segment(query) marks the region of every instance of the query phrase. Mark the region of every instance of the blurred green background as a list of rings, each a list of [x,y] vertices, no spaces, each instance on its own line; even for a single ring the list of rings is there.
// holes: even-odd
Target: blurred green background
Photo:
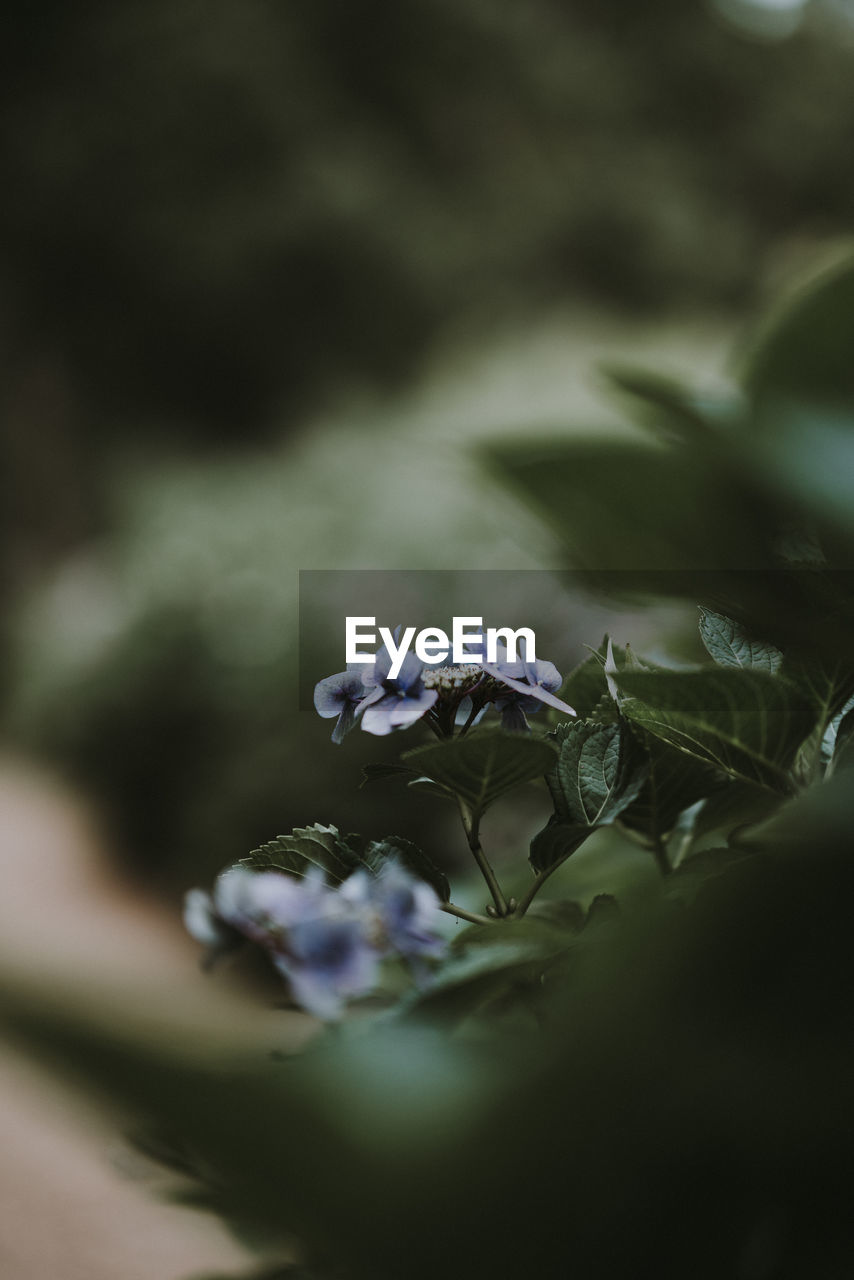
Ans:
[[[184,1167],[208,1185],[183,1195],[273,1238],[290,1229],[366,1277],[504,1274],[838,1280],[851,1270],[850,782],[843,772],[770,831],[763,856],[714,882],[690,909],[662,899],[651,856],[610,831],[598,832],[553,883],[584,906],[599,892],[618,891],[625,925],[603,914],[546,984],[536,1029],[521,995],[458,1028],[458,1010],[372,1028],[370,1018],[291,1060],[312,1030],[303,1014],[268,1008],[272,988],[232,969],[204,978],[177,916],[181,893],[280,830],[317,821],[416,838],[459,882],[463,845],[442,805],[395,786],[357,792],[360,767],[418,739],[329,741],[330,725],[299,705],[299,684],[327,674],[338,588],[314,595],[299,650],[298,571],[428,570],[418,608],[438,623],[461,609],[469,571],[501,570],[564,672],[606,629],[652,657],[666,634],[670,659],[697,657],[696,614],[682,603],[606,610],[553,576],[573,552],[620,569],[636,513],[647,517],[640,539],[688,569],[699,544],[727,554],[753,519],[763,536],[781,508],[817,513],[851,565],[850,434],[851,381],[852,269],[793,325],[739,391],[736,371],[770,302],[850,247],[854,201],[854,0],[351,0],[80,0],[8,13],[0,46],[0,357],[0,648],[0,729],[6,754],[42,762],[71,782],[70,798],[1,763],[2,981],[5,1024],[110,1098],[157,1117],[191,1145]],[[164,1237],[164,1218],[130,1219],[99,1180],[82,1215],[79,1179],[44,1135],[59,1129],[30,1059],[12,1076],[2,1056],[0,1196],[30,1270],[0,1252],[4,1275],[166,1278],[149,1251]],[[724,412],[717,454],[701,433],[644,490],[622,464],[613,519],[598,525],[613,459],[638,461],[620,397],[610,399],[599,366],[610,360],[674,373]],[[509,886],[529,875],[520,852],[546,815],[545,793],[533,786],[487,816],[483,836]],[[770,603],[747,584],[734,593],[749,612],[815,632],[816,651],[849,642],[850,606],[830,629],[774,580]],[[102,1163],[108,1140],[87,1110],[67,1144]],[[726,434],[726,410],[749,403],[752,432]],[[776,416],[779,394],[808,404],[807,421]],[[685,402],[668,391],[663,420],[683,425]],[[234,1268],[221,1238],[208,1255],[217,1274]],[[80,817],[79,795],[104,819],[106,838]],[[529,444],[538,433],[562,438],[540,455]],[[574,435],[594,437],[586,455],[564,447]]]
[[[849,232],[854,190],[849,144],[854,126],[852,5],[836,2],[526,0],[511,7],[468,0],[279,3],[100,2],[15,9],[1,43],[5,195],[0,210],[0,349],[3,355],[2,452],[3,719],[7,743],[55,764],[103,808],[124,863],[174,896],[276,830],[319,819],[350,826],[360,762],[389,756],[389,744],[353,739],[336,752],[324,724],[296,706],[297,572],[300,568],[542,568],[555,554],[535,519],[482,475],[469,450],[479,440],[572,422],[597,433],[625,431],[590,379],[597,360],[610,354],[672,367],[711,386],[726,385],[726,355],[782,280],[822,256]],[[442,853],[444,817],[388,792],[387,823],[431,828]],[[557,664],[602,637],[579,612]],[[440,592],[430,612],[452,613]]]

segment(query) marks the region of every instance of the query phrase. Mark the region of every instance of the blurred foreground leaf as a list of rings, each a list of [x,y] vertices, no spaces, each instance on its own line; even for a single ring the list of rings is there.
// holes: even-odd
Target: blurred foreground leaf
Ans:
[[[641,1273],[674,1280],[740,1275],[758,1240],[776,1274],[827,1280],[846,1273],[854,1243],[849,1190],[854,1169],[853,1020],[848,1012],[854,961],[849,935],[854,868],[850,853],[854,800],[850,786],[828,786],[811,792],[817,806],[807,814],[799,800],[778,830],[791,837],[798,812],[797,843],[762,837],[763,858],[707,855],[712,871],[688,891],[688,878],[701,867],[686,865],[677,903],[664,896],[543,967],[536,998],[540,1030],[527,1036],[478,1023],[478,1038],[441,1034],[414,1019],[391,1026],[355,1025],[293,1061],[258,1062],[240,1053],[189,1066],[177,1028],[155,1043],[109,1023],[81,1001],[5,982],[0,1003],[7,1027],[63,1070],[75,1072],[95,1090],[168,1125],[193,1145],[216,1175],[217,1204],[235,1218],[298,1237],[317,1272],[362,1280],[435,1280],[435,1276],[564,1275],[570,1239],[573,1267],[583,1276],[633,1280]],[[530,1230],[503,1230],[506,1222],[532,1224]]]
[[[773,414],[781,403],[809,404],[854,410],[854,263],[850,260],[827,271],[806,286],[773,317],[755,343],[746,363],[744,382],[761,422],[773,431]]]

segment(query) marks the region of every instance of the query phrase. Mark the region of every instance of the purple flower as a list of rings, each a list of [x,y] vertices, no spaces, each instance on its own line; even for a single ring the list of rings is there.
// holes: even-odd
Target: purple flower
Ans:
[[[301,913],[277,940],[273,952],[274,965],[288,980],[294,999],[309,1012],[326,1021],[338,1020],[348,999],[366,994],[376,986],[379,974],[380,954],[375,944],[371,916],[354,908],[345,896],[325,885],[321,872],[316,879],[311,875],[298,884],[302,891]]]
[[[220,917],[216,909],[211,895],[202,889],[197,888],[191,890],[185,895],[183,913],[184,925],[192,937],[206,948],[205,967],[212,965],[220,955],[227,953],[242,941],[242,937]]]
[[[439,901],[432,888],[409,873],[402,865],[391,860],[375,875],[361,868],[336,889],[328,885],[320,868],[312,866],[302,880],[276,871],[256,872],[241,866],[230,868],[217,879],[212,896],[196,888],[185,898],[185,921],[191,934],[216,954],[228,940],[244,936],[264,948],[283,977],[287,979],[294,999],[309,1012],[326,1021],[338,1019],[348,999],[368,994],[377,984],[381,959],[387,956],[401,955],[416,964],[420,958],[438,955],[444,944],[433,932]]]
[[[506,646],[498,644],[496,650],[496,662],[491,664],[483,660],[483,672],[511,692],[489,698],[502,713],[502,728],[513,731],[529,731],[526,714],[535,713],[543,703],[570,715],[575,716],[575,710],[555,695],[564,680],[552,662],[538,659],[529,662],[526,655],[515,661],[509,661]],[[485,659],[486,645],[485,635],[480,633],[481,648]]]
[[[355,725],[357,707],[364,701],[367,691],[363,682],[364,664],[348,664],[347,670],[323,679],[316,684],[314,692],[314,706],[322,718],[338,718],[332,734],[332,741],[339,744],[344,737]]]
[[[368,668],[363,678],[365,688],[372,690],[363,700],[356,713],[365,731],[382,737],[397,729],[406,728],[424,715],[437,701],[439,694],[435,689],[426,689],[421,679],[424,663],[411,653],[406,654],[397,677],[390,677],[391,659],[387,647],[383,647],[377,654],[373,668]]]
[[[408,958],[440,955],[444,948],[444,940],[433,932],[441,905],[438,897],[430,885],[410,873],[399,861],[392,859],[385,863],[376,876],[364,871],[355,872],[341,887],[342,896],[375,914],[378,938],[385,954],[397,954]]]
[[[255,872],[241,866],[235,866],[222,873],[217,879],[214,889],[214,904],[219,918],[251,940],[266,946],[274,946],[278,937],[283,936],[285,930],[301,918],[303,911],[304,882],[274,871]],[[324,876],[318,871],[321,882]]]
[[[512,691],[509,695],[496,698],[495,704],[502,714],[502,728],[524,731],[528,729],[526,714],[536,713],[544,702],[571,715],[576,714],[570,706],[554,695],[564,680],[554,664],[544,660],[508,662],[499,660],[495,665],[485,665],[485,670],[503,685]]]
[[[325,1021],[338,1018],[347,999],[368,993],[376,984],[380,957],[375,916],[326,884],[322,870],[312,867],[302,880],[275,871],[258,873],[238,865],[225,871],[216,881],[213,897],[195,888],[185,898],[185,922],[192,935],[208,947],[219,951],[223,938],[241,935],[266,949],[279,972],[288,979],[294,999],[306,1010]]]

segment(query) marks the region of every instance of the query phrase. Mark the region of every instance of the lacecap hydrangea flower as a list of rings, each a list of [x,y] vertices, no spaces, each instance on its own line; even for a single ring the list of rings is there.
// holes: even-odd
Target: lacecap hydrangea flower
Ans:
[[[459,724],[465,722],[470,710],[478,718],[492,702],[501,713],[503,728],[523,732],[529,730],[526,715],[536,712],[541,705],[550,705],[572,716],[576,712],[555,695],[564,680],[553,663],[542,660],[509,660],[506,647],[498,644],[495,663],[468,663],[429,667],[412,653],[407,653],[398,676],[390,677],[391,659],[386,646],[379,651],[373,664],[349,664],[347,670],[319,681],[314,692],[315,709],[325,718],[337,717],[331,738],[337,743],[359,723],[365,731],[382,736],[407,727],[431,712],[439,712],[447,702]]]
[[[417,968],[422,959],[440,955],[445,943],[434,931],[440,902],[432,888],[391,859],[375,874],[360,868],[338,887],[328,886],[321,868],[313,867],[300,879],[275,871],[257,872],[237,865],[218,877],[212,896],[201,889],[190,890],[185,899],[184,923],[192,935],[216,955],[235,938],[246,938],[265,949],[276,968],[288,982],[296,1003],[326,1022],[339,1019],[348,1000],[368,994],[378,984],[381,960],[391,956],[403,957]]]

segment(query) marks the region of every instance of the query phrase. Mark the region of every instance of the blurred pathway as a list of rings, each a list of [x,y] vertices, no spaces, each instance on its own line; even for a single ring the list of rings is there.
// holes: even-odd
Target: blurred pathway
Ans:
[[[297,1046],[312,1029],[309,1019],[258,1006],[224,982],[213,982],[198,971],[198,950],[162,909],[137,897],[111,875],[91,823],[81,806],[51,783],[13,764],[0,765],[0,977],[41,995],[49,989],[58,1001],[79,997],[81,989],[117,1021],[147,1019],[153,1032],[184,1037],[191,1046],[257,1039],[260,1048]],[[13,1048],[4,1047],[0,1061],[0,1276],[7,1280],[181,1280],[209,1272],[244,1272],[253,1262],[214,1217],[158,1201],[150,1170],[122,1141],[122,1124]]]

